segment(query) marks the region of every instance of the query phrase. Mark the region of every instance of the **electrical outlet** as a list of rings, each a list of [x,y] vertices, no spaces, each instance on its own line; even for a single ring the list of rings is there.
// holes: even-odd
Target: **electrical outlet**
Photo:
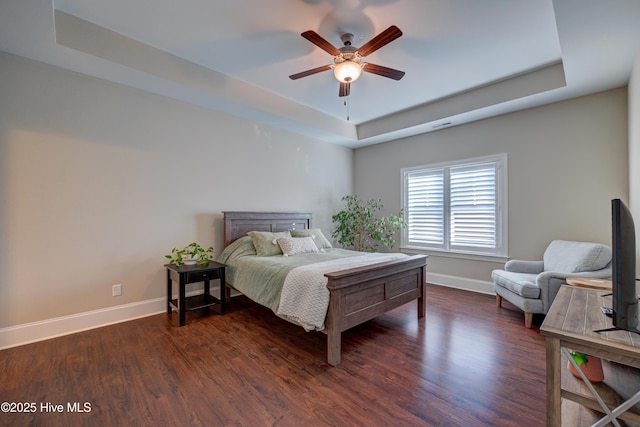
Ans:
[[[112,296],[121,296],[122,294],[122,286],[121,284],[117,284],[112,286]]]

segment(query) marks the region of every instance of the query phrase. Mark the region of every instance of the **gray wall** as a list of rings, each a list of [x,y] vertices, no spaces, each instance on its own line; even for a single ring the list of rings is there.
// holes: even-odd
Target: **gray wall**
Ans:
[[[4,306],[0,312],[0,328],[166,296],[164,257],[172,248],[196,241],[222,251],[222,210],[311,211],[317,227],[330,228],[330,216],[341,207],[340,197],[352,191],[352,150],[313,140],[169,99],[39,63],[0,52],[0,292]],[[123,296],[111,297],[111,285],[122,283]]]
[[[356,150],[355,155],[355,193],[363,198],[381,197],[388,212],[398,212],[401,201],[400,168],[501,153],[508,153],[508,235],[509,257],[521,259],[540,259],[548,243],[555,238],[610,243],[610,199],[615,197],[628,198],[627,102],[626,87],[589,96],[545,106]],[[491,269],[502,267],[502,263],[430,255],[428,271],[432,273],[480,281],[489,281]]]

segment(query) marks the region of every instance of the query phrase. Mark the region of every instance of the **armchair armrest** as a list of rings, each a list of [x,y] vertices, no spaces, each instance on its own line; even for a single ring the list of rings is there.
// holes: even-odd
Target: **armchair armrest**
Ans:
[[[536,261],[514,260],[509,260],[504,267],[505,271],[525,273],[532,274],[538,274],[542,272],[544,267],[544,261]]]
[[[571,277],[584,278],[611,279],[612,275],[612,267],[608,267],[598,270],[592,271],[573,273],[546,271],[540,274],[537,278],[538,282],[546,281],[552,278],[562,279],[564,280]]]
[[[605,279],[610,279],[612,274],[612,270],[610,266],[603,269],[593,271],[574,273],[547,271],[543,272],[536,277],[536,281],[541,291],[541,297],[545,311],[547,312],[551,304],[562,285],[566,283],[566,279],[572,277],[592,278]]]

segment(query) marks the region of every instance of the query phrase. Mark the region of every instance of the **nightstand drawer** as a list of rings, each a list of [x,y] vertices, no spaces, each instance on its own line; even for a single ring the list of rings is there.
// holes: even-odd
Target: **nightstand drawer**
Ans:
[[[211,270],[204,272],[196,272],[187,274],[186,283],[192,283],[201,282],[206,280],[219,279],[220,275],[218,270]]]

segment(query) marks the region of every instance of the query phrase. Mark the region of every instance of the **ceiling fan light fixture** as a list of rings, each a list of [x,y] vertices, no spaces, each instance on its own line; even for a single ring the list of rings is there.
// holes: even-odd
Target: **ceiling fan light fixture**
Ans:
[[[401,36],[402,32],[397,26],[392,25],[358,48],[352,45],[354,35],[350,33],[343,33],[340,37],[345,46],[337,48],[313,30],[304,31],[301,36],[321,49],[333,56],[334,64],[329,64],[304,71],[288,76],[292,81],[332,69],[335,77],[340,83],[338,97],[348,97],[351,84],[359,78],[363,70],[369,73],[395,80],[399,80],[406,74],[402,71],[370,63],[363,63],[362,59]]]
[[[362,66],[358,63],[350,60],[346,60],[334,66],[334,75],[339,82],[346,83],[351,83],[358,79],[362,72]]]

